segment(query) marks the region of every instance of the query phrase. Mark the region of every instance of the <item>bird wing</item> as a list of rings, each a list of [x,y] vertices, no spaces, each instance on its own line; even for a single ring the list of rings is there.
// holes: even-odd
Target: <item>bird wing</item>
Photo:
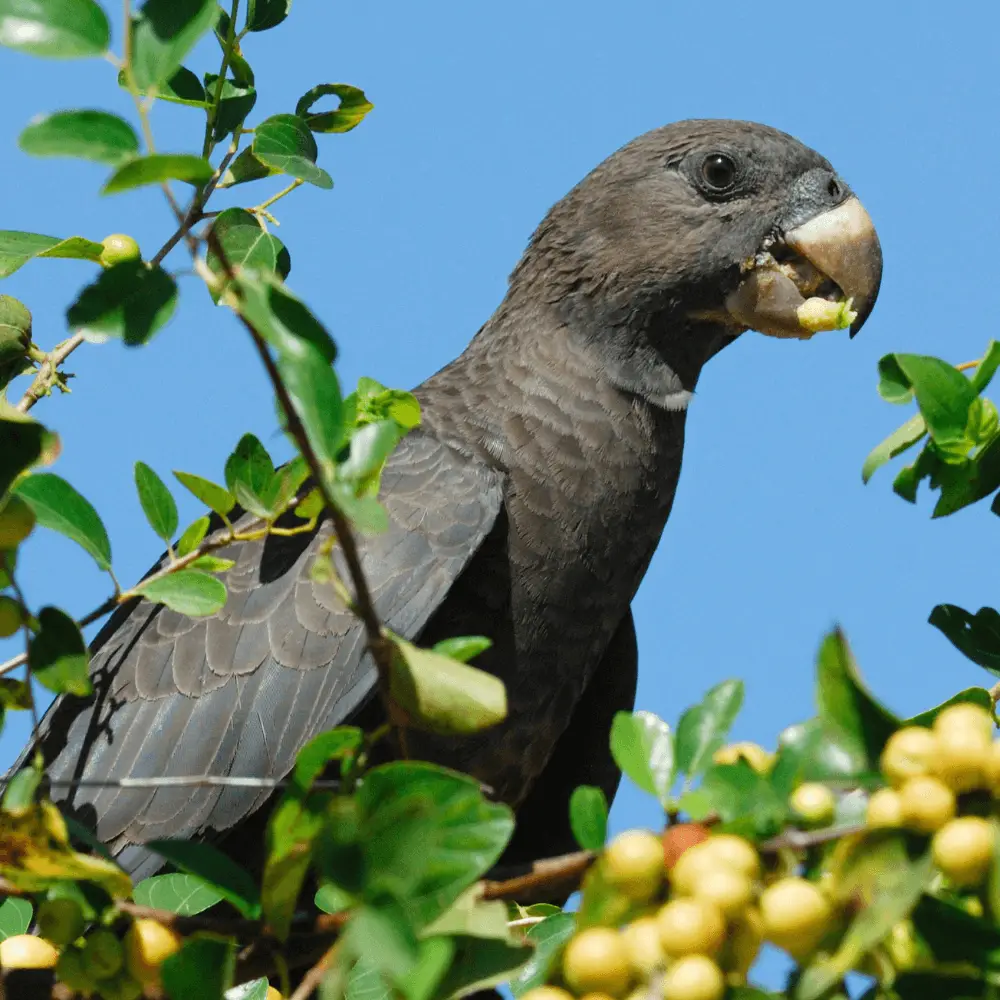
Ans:
[[[89,698],[62,696],[44,718],[39,735],[51,779],[112,782],[119,778],[202,775],[281,777],[291,769],[297,752],[311,737],[344,721],[374,690],[377,675],[359,624],[330,586],[310,579],[312,558],[331,531],[328,522],[313,536],[278,537],[235,545],[218,553],[237,561],[224,577],[229,594],[224,608],[213,617],[191,618],[145,600],[111,618],[96,640],[90,669],[95,690]],[[362,563],[379,617],[394,631],[409,638],[417,634],[493,526],[502,505],[501,475],[416,431],[402,441],[383,471],[381,493],[391,524],[384,534],[359,540]],[[146,871],[157,862],[136,845],[155,838],[182,837],[230,828],[268,799],[267,790],[230,787],[163,787],[152,790],[92,787],[53,787],[53,796],[94,829],[128,869]]]

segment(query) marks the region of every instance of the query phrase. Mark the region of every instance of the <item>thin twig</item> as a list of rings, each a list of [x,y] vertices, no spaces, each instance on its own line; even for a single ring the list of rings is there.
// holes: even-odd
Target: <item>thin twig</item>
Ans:
[[[49,352],[35,376],[15,408],[22,413],[26,413],[44,396],[49,394],[59,378],[59,367],[85,340],[83,334],[78,332]]]
[[[763,853],[776,853],[785,849],[802,850],[839,839],[843,837],[855,835],[862,832],[867,828],[865,824],[853,824],[831,827],[813,831],[789,830],[768,840],[761,842],[758,846],[758,850]]]
[[[339,940],[329,948],[316,964],[310,968],[288,1000],[307,1000],[320,985],[327,971],[335,961],[339,947]]]
[[[497,881],[483,881],[482,900],[508,900],[515,899],[519,902],[531,902],[538,896],[569,882],[577,884],[596,859],[597,855],[589,851],[581,851],[561,856],[535,861],[528,872],[509,878]]]

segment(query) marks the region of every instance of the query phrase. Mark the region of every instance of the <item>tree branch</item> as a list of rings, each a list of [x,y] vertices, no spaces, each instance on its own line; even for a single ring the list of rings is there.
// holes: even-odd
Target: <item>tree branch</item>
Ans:
[[[22,413],[26,413],[44,396],[50,394],[52,387],[57,384],[60,377],[59,367],[85,340],[83,333],[76,333],[47,354],[38,371],[15,408]]]

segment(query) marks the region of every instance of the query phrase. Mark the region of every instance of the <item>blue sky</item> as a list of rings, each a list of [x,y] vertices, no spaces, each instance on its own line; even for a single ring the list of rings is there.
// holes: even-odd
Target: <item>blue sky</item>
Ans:
[[[997,601],[994,558],[999,531],[985,506],[933,523],[927,495],[913,508],[890,493],[891,472],[863,487],[859,469],[868,450],[908,414],[877,398],[876,361],[889,350],[933,353],[957,363],[979,357],[995,329],[997,98],[994,49],[1000,14],[994,5],[909,3],[906,7],[848,0],[836,5],[642,2],[532,2],[351,5],[299,1],[284,26],[245,42],[262,95],[252,121],[293,107],[299,95],[318,82],[348,82],[365,89],[377,108],[356,132],[320,138],[321,161],[337,182],[332,193],[307,187],[277,207],[294,265],[289,282],[331,329],[341,348],[340,373],[349,386],[362,374],[409,388],[455,356],[502,298],[507,276],[544,211],[600,160],[640,132],[685,117],[748,117],[789,131],[828,157],[865,202],[880,231],[886,264],[880,303],[859,339],[831,333],[803,345],[747,334],[709,364],[692,405],[683,476],[671,520],[635,604],[641,654],[639,705],[672,720],[711,685],[733,675],[747,680],[747,702],[735,735],[772,745],[781,728],[812,714],[813,658],[825,629],[842,622],[871,686],[901,714],[921,710],[989,676],[963,659],[925,620],[934,603],[946,601],[974,609]],[[213,308],[198,278],[186,277],[178,315],[148,348],[85,347],[72,357],[74,393],[39,404],[34,413],[62,433],[65,452],[56,469],[93,501],[111,527],[116,569],[124,584],[137,579],[161,552],[133,496],[132,464],[142,458],[163,474],[176,467],[219,479],[224,457],[243,431],[253,431],[286,456],[260,366],[230,314]],[[74,106],[131,112],[106,62],[48,63],[0,51],[6,98],[0,105],[0,227],[65,236],[131,232],[151,255],[170,232],[168,212],[155,190],[99,198],[105,171],[89,164],[27,158],[14,145],[18,132],[34,113]],[[107,595],[105,580],[72,544],[40,532],[24,550],[22,578],[31,598],[86,613]],[[41,260],[2,283],[34,311],[36,339],[47,347],[66,335],[64,309],[93,272],[85,263]],[[202,134],[197,111],[163,106],[152,119],[161,150],[193,151]],[[652,805],[627,788],[614,806],[614,828],[656,820]],[[10,764],[27,728],[15,718],[0,738],[0,765]],[[201,47],[190,65],[216,71],[214,43]],[[182,520],[199,515],[196,501],[182,499]]]

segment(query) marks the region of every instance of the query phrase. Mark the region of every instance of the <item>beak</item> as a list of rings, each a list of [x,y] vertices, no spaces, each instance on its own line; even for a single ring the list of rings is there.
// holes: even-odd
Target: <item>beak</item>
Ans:
[[[816,216],[786,233],[784,238],[750,261],[739,287],[727,298],[726,306],[731,316],[743,325],[772,336],[807,338],[820,331],[850,327],[852,337],[859,331],[874,307],[881,281],[882,255],[878,237],[869,215],[856,197],[852,196],[838,206]]]

